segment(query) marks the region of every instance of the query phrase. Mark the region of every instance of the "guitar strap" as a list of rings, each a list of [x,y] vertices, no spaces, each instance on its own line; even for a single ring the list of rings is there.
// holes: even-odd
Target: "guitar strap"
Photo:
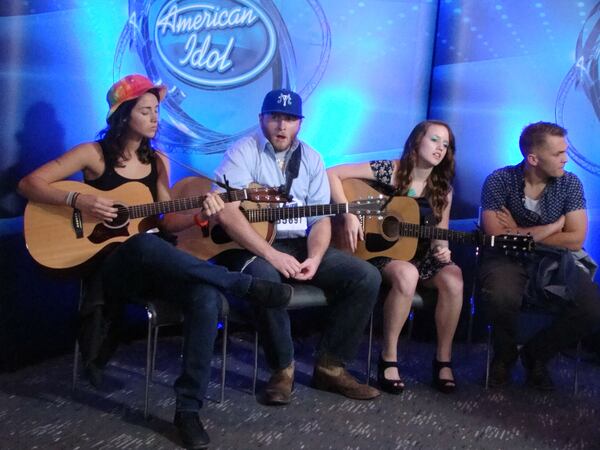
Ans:
[[[285,170],[286,179],[286,183],[284,188],[283,195],[287,197],[290,203],[293,199],[289,193],[294,179],[298,177],[302,153],[302,143],[300,142],[298,146],[291,155]],[[252,256],[244,263],[240,270],[241,273],[246,273],[244,272],[257,258],[257,256]]]
[[[391,185],[378,180],[363,180],[366,184],[385,196],[396,196],[400,195],[400,190]]]
[[[229,193],[233,190],[226,181],[224,183],[209,177],[199,171],[195,168],[189,165],[183,163],[177,160],[172,158],[168,155],[163,152],[156,151],[156,153],[159,153],[169,160],[169,161],[174,163],[181,167],[182,167],[199,176],[206,179],[212,183],[224,189]]]
[[[302,142],[299,142],[298,147],[294,150],[286,167],[285,173],[286,177],[286,182],[284,190],[284,195],[288,197],[288,201],[292,201],[294,199],[289,195],[293,181],[298,177],[302,154]]]

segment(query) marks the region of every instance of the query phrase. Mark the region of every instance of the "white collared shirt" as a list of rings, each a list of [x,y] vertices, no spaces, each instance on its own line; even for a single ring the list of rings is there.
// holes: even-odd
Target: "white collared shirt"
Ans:
[[[225,174],[232,188],[243,188],[254,182],[264,186],[276,187],[285,185],[285,175],[279,167],[273,147],[261,133],[256,133],[239,140],[227,151],[220,165],[216,170],[216,176],[221,182]],[[302,146],[302,154],[298,176],[293,182],[290,193],[297,205],[330,204],[330,187],[321,155],[303,141]],[[282,230],[278,229],[276,238],[290,238],[306,236],[306,230]],[[307,220],[308,228],[322,217],[312,217]],[[291,149],[295,150],[301,142],[297,140],[292,145]],[[292,152],[286,155],[288,161]]]

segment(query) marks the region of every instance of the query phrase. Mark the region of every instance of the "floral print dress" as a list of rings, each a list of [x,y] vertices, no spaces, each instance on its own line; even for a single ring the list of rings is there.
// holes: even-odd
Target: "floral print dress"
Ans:
[[[410,262],[416,266],[419,272],[419,276],[420,280],[426,280],[431,278],[437,274],[443,267],[449,264],[453,264],[452,262],[446,263],[439,262],[433,255],[429,240],[420,240],[416,255]],[[376,180],[382,184],[392,185],[393,164],[393,160],[377,160],[369,162]],[[369,262],[382,271],[392,258],[381,256],[369,259]],[[427,210],[432,211],[428,202],[424,197],[415,198],[419,204],[421,216],[422,218]],[[409,190],[409,196],[413,196]]]

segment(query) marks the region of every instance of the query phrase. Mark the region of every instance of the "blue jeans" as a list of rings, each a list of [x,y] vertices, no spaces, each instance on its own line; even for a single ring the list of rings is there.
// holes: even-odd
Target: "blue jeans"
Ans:
[[[200,409],[207,389],[210,373],[210,366],[217,330],[218,317],[221,306],[220,291],[242,297],[246,295],[252,279],[249,275],[229,271],[223,267],[201,260],[178,249],[158,236],[147,234],[138,234],[118,246],[105,260],[102,266],[102,279],[106,305],[116,305],[143,300],[144,297],[157,298],[179,304],[184,313],[184,348],[182,373],[175,382],[176,400],[176,410],[181,411],[196,411]]]
[[[326,356],[342,363],[352,359],[355,355],[377,298],[381,282],[380,273],[373,265],[333,248],[328,248],[313,279],[306,283],[322,288],[327,294],[329,306],[327,321],[318,352],[319,356]],[[257,319],[257,327],[268,365],[273,370],[279,370],[289,366],[294,358],[294,350],[291,335],[289,316],[285,308],[257,308],[255,311]],[[277,282],[288,282],[271,264],[257,256],[243,271],[253,276]],[[307,256],[306,238],[276,240],[272,246],[278,250],[292,255],[302,262]],[[217,260],[235,270],[240,270],[252,254],[244,250],[228,252]]]

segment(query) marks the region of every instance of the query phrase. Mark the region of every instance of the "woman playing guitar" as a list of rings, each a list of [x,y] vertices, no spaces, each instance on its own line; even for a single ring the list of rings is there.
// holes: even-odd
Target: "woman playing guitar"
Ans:
[[[383,345],[378,364],[378,382],[383,390],[395,394],[402,392],[405,386],[399,372],[397,360],[397,348],[400,333],[410,311],[413,297],[418,285],[437,289],[438,295],[435,316],[437,332],[437,348],[433,363],[433,385],[443,393],[452,393],[456,387],[451,365],[452,343],[463,303],[463,282],[461,269],[452,262],[447,241],[425,240],[420,242],[416,255],[410,262],[380,256],[369,260],[380,269],[384,280],[391,287],[384,301]],[[328,170],[333,202],[347,202],[342,181],[351,178],[367,179],[392,186],[396,194],[416,198],[422,212],[428,209],[432,211],[437,226],[448,229],[452,195],[451,182],[454,176],[455,138],[449,126],[441,121],[430,120],[421,122],[411,131],[399,160],[382,160],[336,166]],[[363,231],[357,216],[345,213],[343,238],[347,249],[356,251],[358,240],[364,240]]]
[[[210,376],[210,362],[217,330],[218,312],[221,305],[221,291],[270,307],[282,307],[288,303],[292,294],[291,286],[258,279],[214,265],[183,252],[155,233],[138,233],[111,248],[91,278],[90,284],[101,283],[105,310],[116,310],[126,302],[149,296],[180,304],[184,316],[184,336],[183,365],[181,375],[175,382],[176,400],[175,423],[185,448],[205,448],[210,441],[198,417]],[[167,87],[153,83],[143,75],[128,75],[110,87],[107,96],[109,107],[106,129],[100,133],[100,140],[78,145],[57,159],[46,163],[20,181],[18,190],[31,201],[51,205],[63,205],[81,213],[83,222],[88,216],[110,225],[121,210],[114,206],[122,199],[110,198],[109,192],[131,183],[140,183],[146,187],[155,202],[170,201],[167,161],[153,147],[151,142],[158,130],[159,103],[165,98]],[[170,233],[192,226],[200,225],[224,206],[222,199],[216,194],[208,194],[195,211],[197,215],[167,214],[156,222],[160,228]],[[100,194],[61,190],[56,183],[78,172],[83,172],[85,183],[97,189]],[[98,355],[83,355],[91,383],[99,383],[99,372],[107,361],[100,350]],[[90,235],[79,232],[78,240],[90,240]],[[83,312],[88,308],[85,298],[81,308]],[[49,232],[46,239],[53,239]]]

